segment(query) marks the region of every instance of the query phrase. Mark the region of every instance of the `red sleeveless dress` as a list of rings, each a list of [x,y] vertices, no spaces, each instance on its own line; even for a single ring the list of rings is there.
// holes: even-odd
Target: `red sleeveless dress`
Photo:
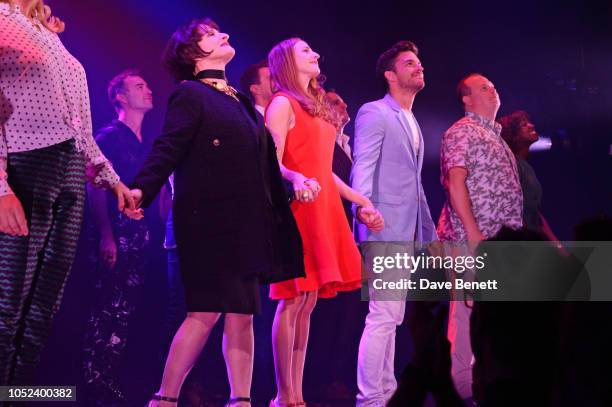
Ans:
[[[304,258],[306,277],[270,284],[270,295],[271,299],[285,299],[294,298],[307,291],[319,291],[318,296],[322,298],[335,297],[338,291],[348,291],[361,288],[361,258],[350,229],[332,173],[332,163],[336,129],[329,123],[306,112],[294,98],[284,93],[277,93],[274,97],[285,96],[290,101],[295,117],[295,125],[287,135],[282,163],[289,169],[299,172],[308,178],[316,178],[322,189],[314,202],[303,203],[296,201],[292,202],[291,207],[303,241]]]

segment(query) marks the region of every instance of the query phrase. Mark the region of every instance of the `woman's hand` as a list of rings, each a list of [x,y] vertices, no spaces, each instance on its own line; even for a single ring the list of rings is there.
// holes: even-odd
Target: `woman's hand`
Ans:
[[[384,219],[381,213],[376,209],[368,198],[362,196],[360,200],[360,206],[357,210],[356,214],[359,221],[365,225],[369,229],[374,232],[379,232],[383,230],[385,225],[384,223]]]
[[[27,236],[29,232],[28,229],[27,220],[22,206],[18,198],[13,194],[9,194],[0,197],[0,233],[5,233],[14,236]]]
[[[300,202],[313,202],[317,197],[322,188],[315,178],[307,178],[298,172],[294,173],[292,182],[294,190],[295,195],[295,199]]]
[[[144,218],[144,212],[142,208],[140,208],[141,202],[142,204],[143,194],[140,189],[133,189],[128,191],[129,196],[134,205],[133,209],[126,206],[122,212],[127,216],[132,219],[136,220],[140,220]]]

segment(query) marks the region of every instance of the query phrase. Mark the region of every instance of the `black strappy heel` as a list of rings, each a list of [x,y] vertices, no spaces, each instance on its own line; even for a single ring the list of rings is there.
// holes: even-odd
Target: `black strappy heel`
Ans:
[[[236,403],[241,402],[246,402],[251,403],[251,398],[249,397],[237,397],[233,398],[230,398],[226,404],[225,403],[225,407],[228,407]]]
[[[155,400],[156,401],[164,401],[172,403],[176,403],[178,402],[178,398],[164,396],[156,394],[153,394],[150,399],[145,406],[146,407],[148,407],[150,402],[151,401]]]

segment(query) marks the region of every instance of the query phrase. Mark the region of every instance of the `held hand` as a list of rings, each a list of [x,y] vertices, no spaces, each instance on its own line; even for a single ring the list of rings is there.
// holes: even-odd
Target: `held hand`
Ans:
[[[0,232],[15,236],[27,236],[29,232],[28,231],[27,222],[23,208],[18,198],[13,194],[0,196]]]
[[[317,197],[321,189],[320,185],[315,178],[309,179],[300,174],[296,174],[293,181],[293,186],[295,194],[295,199],[300,202],[313,202]]]
[[[125,208],[123,213],[130,218],[136,220],[140,220],[144,218],[144,212],[142,208],[139,208],[142,202],[143,196],[141,189],[134,189],[127,192],[135,205],[134,209]]]
[[[117,258],[117,249],[116,244],[112,236],[103,237],[100,241],[99,250],[99,256],[103,263],[108,269],[112,270],[116,264]]]
[[[136,205],[132,196],[129,190],[120,180],[116,185],[112,187],[112,190],[117,199],[118,203],[118,209],[121,213],[125,209],[134,210],[136,209]]]
[[[431,241],[427,246],[427,248],[431,256],[442,257],[444,256],[444,249],[443,244],[438,240],[434,240],[436,241]]]
[[[366,225],[367,228],[374,232],[381,232],[384,228],[384,219],[381,213],[372,206],[366,207],[360,207],[357,212],[357,216],[359,221]]]
[[[487,238],[478,230],[476,230],[470,233],[467,233],[468,245],[468,246],[470,253],[475,253],[477,248],[481,241],[485,240]]]

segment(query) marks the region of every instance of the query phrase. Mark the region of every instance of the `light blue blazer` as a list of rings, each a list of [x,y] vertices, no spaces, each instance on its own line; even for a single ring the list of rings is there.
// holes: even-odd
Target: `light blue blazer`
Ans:
[[[351,183],[353,188],[369,198],[385,219],[385,229],[378,233],[371,232],[362,224],[356,221],[357,237],[359,241],[414,241],[425,242],[437,239],[435,228],[423,189],[421,180],[424,146],[422,134],[417,122],[419,142],[418,154],[414,153],[412,136],[409,124],[399,105],[388,93],[383,99],[367,103],[361,107],[356,118],[354,148],[354,162],[351,175]]]

